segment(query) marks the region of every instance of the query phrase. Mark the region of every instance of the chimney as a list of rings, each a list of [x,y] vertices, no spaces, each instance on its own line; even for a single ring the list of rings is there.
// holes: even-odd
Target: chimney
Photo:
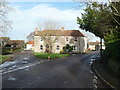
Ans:
[[[35,34],[38,34],[38,28],[35,29]]]
[[[61,27],[62,32],[64,29],[64,27]]]

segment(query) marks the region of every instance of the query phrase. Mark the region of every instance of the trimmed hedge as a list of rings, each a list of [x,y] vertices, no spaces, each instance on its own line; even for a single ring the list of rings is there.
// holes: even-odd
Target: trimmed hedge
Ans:
[[[0,48],[0,55],[5,55],[11,53],[13,53],[17,51],[21,50],[21,48],[12,47],[14,48],[8,47],[3,47],[5,48]]]
[[[113,58],[115,60],[120,61],[120,39],[116,40],[110,41],[106,43],[105,55],[109,58]]]
[[[120,73],[120,39],[116,40],[110,41],[106,43],[105,56],[105,57],[107,60],[107,64],[108,68],[114,72],[119,73]]]

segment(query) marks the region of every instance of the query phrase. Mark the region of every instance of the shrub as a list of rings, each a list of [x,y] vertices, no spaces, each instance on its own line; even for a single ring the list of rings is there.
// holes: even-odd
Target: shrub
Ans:
[[[107,66],[108,64],[109,69],[110,69],[115,72],[120,73],[120,39],[118,40],[113,40],[106,43],[106,48],[104,53],[105,55],[104,54],[106,61]]]
[[[72,51],[73,50],[73,46],[70,46],[68,43],[67,45],[63,47],[63,53],[68,53]]]
[[[114,60],[120,60],[120,38],[119,40],[115,40],[107,42],[106,45],[105,54],[107,58],[114,58]]]

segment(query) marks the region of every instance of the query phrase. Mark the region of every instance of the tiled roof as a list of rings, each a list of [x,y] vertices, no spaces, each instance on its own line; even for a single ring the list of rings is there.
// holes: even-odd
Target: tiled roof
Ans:
[[[52,36],[58,36],[56,35],[61,36],[77,36],[86,37],[78,30],[46,30],[42,31],[38,31],[38,33],[34,35],[39,36],[40,36],[44,34],[48,34]]]
[[[24,44],[24,40],[9,40],[11,41],[8,43],[12,44],[16,44],[14,43],[19,44]]]
[[[29,41],[25,44],[34,44],[34,41]]]
[[[0,39],[6,40],[10,40],[10,38],[8,37],[0,37]]]

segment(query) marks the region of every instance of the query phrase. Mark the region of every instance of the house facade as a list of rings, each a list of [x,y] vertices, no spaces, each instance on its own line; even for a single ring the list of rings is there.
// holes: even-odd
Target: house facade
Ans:
[[[10,42],[10,38],[8,37],[0,37],[0,47],[4,47]]]
[[[77,53],[82,52],[86,52],[87,48],[87,41],[88,41],[86,37],[78,30],[64,30],[63,26],[61,29],[62,30],[48,30],[38,31],[38,29],[35,30],[34,43],[34,51],[37,52],[44,52],[42,53],[46,52],[48,47],[52,48],[51,49],[51,52],[55,53],[59,53],[64,49],[62,48],[68,44],[71,46],[73,46],[73,51],[71,51]],[[47,42],[48,44],[48,45],[46,44]]]
[[[33,50],[34,46],[34,41],[30,40],[32,41],[28,41],[26,44],[26,50]]]

